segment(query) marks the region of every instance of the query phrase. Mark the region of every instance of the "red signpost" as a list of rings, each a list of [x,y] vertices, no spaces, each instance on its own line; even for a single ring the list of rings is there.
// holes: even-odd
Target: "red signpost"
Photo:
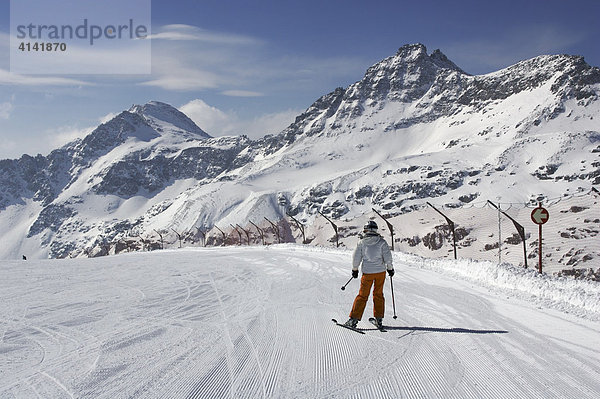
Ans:
[[[547,210],[541,206],[541,203],[539,203],[538,207],[533,209],[531,216],[532,221],[539,226],[539,259],[538,269],[539,273],[542,273],[542,225],[547,222],[549,218],[549,214]]]

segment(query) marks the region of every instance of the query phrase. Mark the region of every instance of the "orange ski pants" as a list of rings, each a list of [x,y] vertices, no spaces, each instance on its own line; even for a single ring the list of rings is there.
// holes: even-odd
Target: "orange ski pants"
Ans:
[[[363,274],[361,280],[359,292],[354,301],[352,309],[350,313],[350,317],[356,319],[361,320],[364,310],[370,294],[371,288],[374,284],[373,294],[374,312],[374,318],[383,318],[384,314],[385,302],[383,293],[383,289],[386,276],[386,272],[380,272],[382,273],[368,274]]]

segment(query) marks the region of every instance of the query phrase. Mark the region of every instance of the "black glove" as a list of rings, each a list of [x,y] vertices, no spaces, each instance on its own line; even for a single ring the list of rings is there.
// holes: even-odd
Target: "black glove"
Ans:
[[[358,278],[359,271],[357,270],[352,270],[352,277],[354,278]]]
[[[387,270],[388,273],[390,277],[393,277],[395,273],[394,269],[389,269],[391,270]]]

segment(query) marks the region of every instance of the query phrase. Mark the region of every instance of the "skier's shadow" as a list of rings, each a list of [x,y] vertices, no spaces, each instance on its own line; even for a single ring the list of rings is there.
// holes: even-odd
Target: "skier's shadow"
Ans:
[[[383,326],[387,330],[395,330],[413,332],[429,332],[452,333],[479,334],[505,334],[509,332],[505,330],[481,330],[477,329],[455,328],[448,328],[426,327],[419,327],[415,326],[411,327],[407,326]]]

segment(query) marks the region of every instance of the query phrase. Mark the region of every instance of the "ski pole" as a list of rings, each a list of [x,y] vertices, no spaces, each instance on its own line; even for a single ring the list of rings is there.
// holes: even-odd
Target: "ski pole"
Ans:
[[[391,291],[392,295],[393,309],[394,314],[393,317],[395,319],[397,319],[396,312],[395,304],[395,300],[393,286],[393,277],[390,276]]]
[[[353,277],[351,277],[345,285],[341,287],[341,290],[345,290],[346,286],[355,278]]]

